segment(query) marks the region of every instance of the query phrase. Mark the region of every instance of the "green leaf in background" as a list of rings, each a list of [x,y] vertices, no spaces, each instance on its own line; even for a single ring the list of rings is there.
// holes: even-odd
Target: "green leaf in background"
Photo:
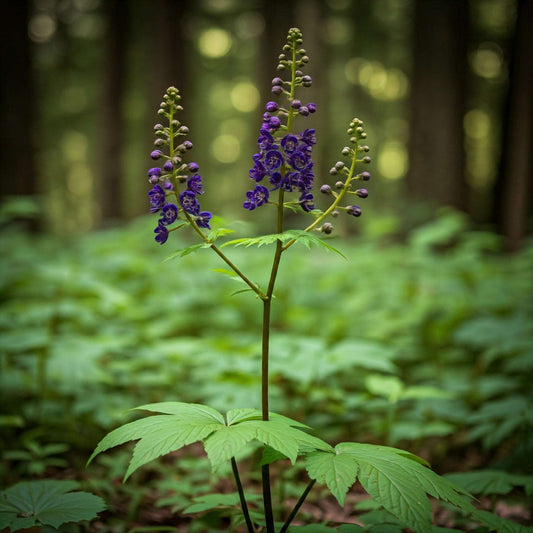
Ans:
[[[104,501],[97,496],[86,492],[71,492],[79,486],[75,481],[42,480],[44,481],[21,482],[0,493],[0,529],[8,527],[13,531],[35,526],[48,525],[57,528],[66,522],[78,522],[95,518],[97,514],[106,508]]]
[[[533,476],[519,475],[509,473],[504,471],[492,470],[481,470],[467,472],[447,474],[445,477],[453,483],[461,487],[468,492],[476,495],[507,494],[512,491],[515,487],[523,487],[527,495],[533,494]]]

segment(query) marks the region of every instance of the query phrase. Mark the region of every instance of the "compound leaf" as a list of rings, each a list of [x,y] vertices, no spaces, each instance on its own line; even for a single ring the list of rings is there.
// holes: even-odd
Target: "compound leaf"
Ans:
[[[0,493],[0,528],[10,527],[12,532],[34,526],[49,525],[57,528],[61,525],[68,522],[78,522],[95,518],[97,514],[106,508],[104,501],[97,496],[86,492],[69,492],[78,487],[77,482],[58,480],[41,480],[43,481],[21,482]]]

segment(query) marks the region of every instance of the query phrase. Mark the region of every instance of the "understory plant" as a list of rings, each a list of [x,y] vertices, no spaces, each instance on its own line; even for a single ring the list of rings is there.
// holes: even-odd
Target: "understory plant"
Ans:
[[[242,281],[262,309],[261,354],[258,370],[261,374],[261,406],[237,406],[224,414],[209,406],[176,401],[143,405],[135,409],[154,413],[117,428],[102,439],[89,460],[104,451],[129,441],[138,441],[125,475],[125,480],[138,468],[159,457],[196,442],[202,442],[214,472],[229,464],[234,478],[243,522],[248,532],[282,533],[298,529],[292,522],[315,483],[324,484],[342,507],[349,488],[358,481],[376,503],[417,533],[432,532],[429,495],[491,527],[504,531],[517,531],[514,525],[477,511],[465,490],[433,472],[426,461],[407,451],[391,447],[344,441],[333,446],[318,437],[304,423],[269,410],[269,375],[271,316],[279,267],[283,256],[296,244],[317,245],[336,251],[322,236],[333,232],[332,220],[341,215],[358,218],[363,212],[356,203],[370,194],[360,183],[370,180],[370,173],[364,170],[371,161],[363,122],[356,118],[349,122],[347,146],[341,149],[342,158],[330,169],[331,183],[319,186],[320,195],[328,200],[329,206],[322,211],[315,206],[315,179],[312,152],[317,140],[315,129],[305,128],[307,117],[317,111],[317,105],[305,100],[305,89],[312,85],[312,77],[303,72],[309,62],[300,30],[291,28],[279,59],[278,74],[272,81],[273,100],[266,104],[259,133],[258,146],[249,175],[251,186],[242,202],[245,210],[271,209],[276,231],[256,237],[222,241],[231,231],[214,225],[213,213],[201,209],[200,199],[204,191],[198,164],[188,157],[193,145],[188,138],[189,130],[179,119],[181,97],[174,86],[167,89],[158,112],[161,122],[155,125],[155,145],[150,157],[158,164],[148,170],[150,208],[157,217],[155,241],[164,245],[176,230],[189,228],[200,242],[188,248],[178,250],[170,256],[182,256],[203,248],[212,250],[225,264],[224,272]],[[288,460],[293,464],[302,460],[309,479],[293,509],[280,521],[276,521],[270,473],[272,463]],[[226,252],[227,247],[273,245],[273,255],[266,284],[257,283],[246,275]],[[262,449],[260,464],[262,492],[262,505],[254,495],[247,494],[240,477],[238,460],[249,450],[251,442]],[[303,213],[310,218],[304,229],[286,229],[287,212]],[[339,531],[362,531],[358,525],[341,525]]]

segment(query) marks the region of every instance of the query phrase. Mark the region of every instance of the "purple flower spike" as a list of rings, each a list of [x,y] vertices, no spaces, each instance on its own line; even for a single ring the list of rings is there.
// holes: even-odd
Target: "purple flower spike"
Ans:
[[[199,169],[199,165],[197,163],[193,162],[192,162],[190,164],[189,162],[188,169],[192,172],[197,172]]]
[[[199,213],[198,217],[196,219],[196,223],[200,228],[211,229],[210,226],[210,221],[212,217],[212,213],[205,211]]]
[[[160,224],[155,228],[154,232],[156,235],[155,239],[157,243],[163,244],[167,241],[168,237],[168,232],[167,228]]]
[[[272,112],[277,110],[279,106],[278,107],[278,103],[273,101],[269,101],[265,106],[265,110],[268,112]]]
[[[200,207],[194,192],[187,190],[182,192],[179,197],[181,205],[186,212],[195,215],[199,214]]]
[[[191,191],[196,194],[202,194],[204,193],[203,188],[202,179],[200,175],[196,174],[192,176],[187,180],[187,187],[189,191]]]
[[[165,202],[165,190],[158,184],[153,187],[153,189],[148,193],[151,206],[151,212],[154,213],[158,212],[163,206]]]
[[[162,153],[160,150],[155,150],[151,152],[150,156],[153,160],[157,160],[161,157]]]
[[[167,226],[175,222],[177,218],[178,214],[178,207],[174,204],[165,204],[161,210],[162,217],[159,221],[159,225]]]

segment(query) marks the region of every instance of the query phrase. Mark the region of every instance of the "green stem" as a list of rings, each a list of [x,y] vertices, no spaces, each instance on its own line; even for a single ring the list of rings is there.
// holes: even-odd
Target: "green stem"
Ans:
[[[279,533],[285,533],[302,505],[314,485],[316,480],[311,480],[308,484],[306,488],[298,501],[281,529]]]
[[[249,513],[248,508],[238,470],[236,461],[233,456],[231,459],[232,468],[236,483],[243,513],[247,527],[248,533],[254,533],[254,529]]]

